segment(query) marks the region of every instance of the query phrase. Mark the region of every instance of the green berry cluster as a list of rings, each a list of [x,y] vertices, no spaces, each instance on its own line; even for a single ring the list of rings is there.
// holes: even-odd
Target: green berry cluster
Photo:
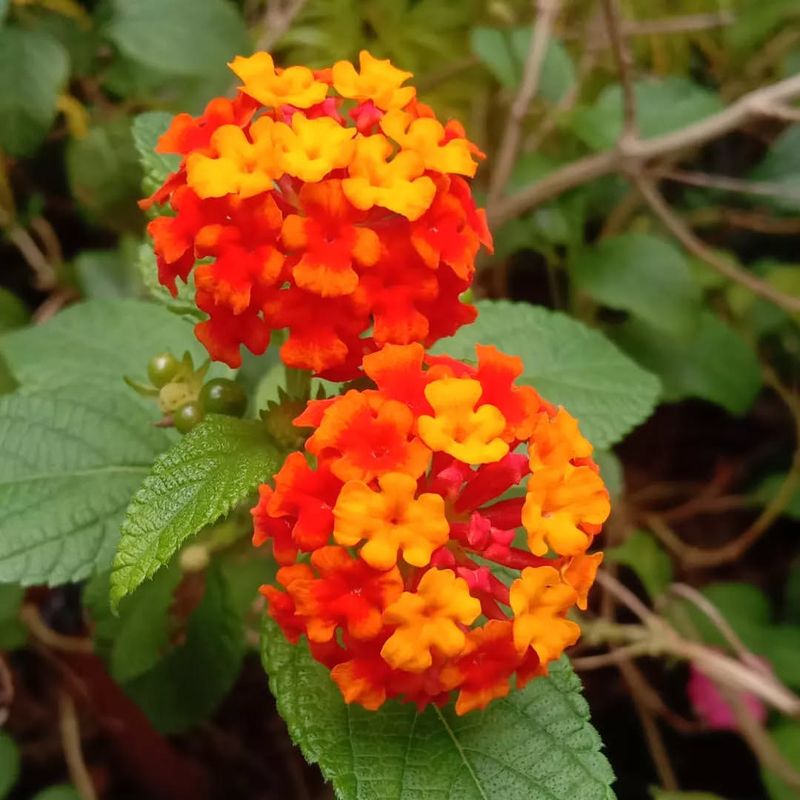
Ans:
[[[157,397],[159,407],[164,415],[160,425],[171,425],[184,434],[189,432],[209,413],[241,417],[247,408],[247,397],[243,388],[231,379],[217,378],[204,381],[208,366],[208,362],[195,370],[191,355],[186,352],[181,360],[168,351],[154,356],[147,365],[148,385],[126,378],[126,382],[142,395]]]

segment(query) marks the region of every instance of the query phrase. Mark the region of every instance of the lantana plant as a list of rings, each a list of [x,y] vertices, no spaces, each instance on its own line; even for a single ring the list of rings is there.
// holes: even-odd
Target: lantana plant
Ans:
[[[58,400],[75,405],[66,427],[53,420],[61,461],[82,476],[107,460],[103,446],[72,452],[75,424],[130,443],[130,463],[114,465],[104,489],[74,494],[76,519],[107,502],[127,507],[111,571],[109,552],[63,551],[49,574],[25,573],[28,580],[80,580],[93,575],[84,597],[113,676],[163,731],[181,731],[213,709],[234,678],[245,646],[241,625],[262,624],[262,660],[289,732],[344,798],[435,798],[610,797],[611,773],[564,653],[580,636],[579,620],[602,558],[597,542],[611,501],[577,414],[593,405],[589,383],[570,394],[569,411],[536,382],[519,356],[498,349],[509,336],[486,333],[481,321],[524,330],[523,336],[550,348],[566,340],[602,368],[641,373],[599,335],[552,311],[528,319],[520,306],[471,303],[477,255],[492,244],[485,213],[473,199],[471,181],[483,156],[457,121],[442,122],[409,84],[411,74],[367,53],[320,70],[276,67],[269,53],[259,52],[229,64],[240,83],[233,98],[214,98],[199,116],[144,114],[134,127],[153,192],[140,203],[147,214],[154,293],[168,309],[138,302],[129,329],[121,305],[97,310],[112,338],[124,330],[151,362],[126,365],[124,394],[107,397],[92,385],[68,388]],[[203,597],[179,637],[162,619],[187,575],[203,576]],[[642,417],[611,411],[593,426],[606,447]],[[155,456],[155,464],[129,503],[132,478]],[[69,338],[71,309],[48,326]],[[200,345],[180,338],[189,317]],[[123,370],[100,360],[99,372]]]
[[[406,83],[411,75],[363,51],[358,68],[345,60],[321,71],[295,66],[281,71],[264,51],[231,63],[242,84],[235,99],[215,98],[199,118],[179,114],[158,141],[158,152],[179,154],[181,164],[142,205],[163,211],[150,222],[160,281],[172,292],[194,272],[196,306],[209,316],[194,329],[212,358],[240,367],[242,345],[261,355],[275,330],[288,329],[279,355],[286,365],[332,379],[360,381],[335,396],[311,400],[292,423],[308,434],[303,451],[290,452],[271,482],[263,484],[254,514],[254,545],[270,543],[279,568],[275,581],[261,586],[270,613],[290,642],[306,636],[314,658],[328,667],[345,700],[375,711],[389,698],[443,705],[457,690],[456,713],[464,714],[508,693],[512,676],[521,688],[579,638],[579,627],[566,613],[585,605],[602,553],[586,554],[609,513],[609,496],[574,417],[514,381],[522,372],[522,362],[486,343],[477,347],[477,365],[424,351],[427,346],[475,318],[475,309],[459,299],[472,280],[479,246],[492,246],[483,211],[474,204],[469,183],[481,155],[457,122],[442,124]],[[505,582],[492,570],[504,567]]]

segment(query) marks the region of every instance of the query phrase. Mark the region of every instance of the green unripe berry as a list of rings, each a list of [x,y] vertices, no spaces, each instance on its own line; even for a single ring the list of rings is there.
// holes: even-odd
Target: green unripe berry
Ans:
[[[174,426],[180,433],[185,434],[201,422],[204,416],[204,412],[199,403],[195,401],[191,401],[179,407],[173,414],[173,422]]]
[[[175,383],[168,383],[159,390],[159,407],[163,413],[172,413],[181,406],[196,399],[196,395],[190,386],[183,382],[177,382]]]
[[[230,380],[221,378],[211,380],[202,387],[198,398],[204,412],[222,414],[239,417],[244,414],[247,404],[247,396],[243,388],[238,384]]]
[[[153,357],[148,364],[147,371],[148,376],[152,384],[157,388],[161,388],[170,382],[177,373],[180,363],[170,352],[164,352]]]

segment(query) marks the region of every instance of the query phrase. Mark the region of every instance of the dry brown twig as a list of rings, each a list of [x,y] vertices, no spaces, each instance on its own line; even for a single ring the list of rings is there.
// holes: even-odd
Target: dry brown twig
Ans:
[[[737,560],[762,537],[784,510],[800,487],[800,401],[789,388],[782,383],[772,369],[763,366],[765,380],[783,401],[792,416],[795,432],[795,448],[791,466],[780,487],[753,522],[735,539],[717,548],[702,548],[687,544],[672,530],[661,515],[653,513],[642,514],[642,520],[657,537],[688,566],[706,568],[717,566]]]
[[[94,649],[91,639],[82,637],[68,636],[59,633],[51,629],[43,620],[38,608],[34,604],[26,603],[21,608],[19,614],[20,619],[27,628],[32,636],[42,644],[53,650],[75,653],[93,653]]]
[[[597,642],[602,636],[616,644],[633,643],[650,655],[668,655],[693,662],[695,666],[710,678],[738,692],[749,692],[788,716],[800,717],[800,698],[788,689],[761,665],[748,658],[746,662],[731,657],[707,645],[684,638],[662,617],[649,610],[627,587],[601,569],[596,580],[621,603],[639,617],[644,624],[615,624],[599,620],[599,636],[597,627],[590,624],[585,625],[587,639]],[[645,641],[650,645],[647,649],[644,645]]]
[[[618,144],[619,149],[623,154],[638,141],[638,130],[635,91],[633,76],[633,60],[625,37],[622,31],[621,15],[619,5],[619,0],[601,0],[601,4],[608,34],[616,63],[623,94],[623,128]]]
[[[656,693],[632,661],[634,654],[631,649],[623,647],[617,650],[612,649],[608,656],[614,656],[614,663],[631,693],[635,709],[644,733],[652,760],[662,785],[666,790],[678,790],[679,786],[667,749],[656,718],[657,710],[653,706],[653,697]],[[641,628],[642,633],[653,632],[660,629],[660,619],[654,614],[606,568],[598,573],[597,580],[605,590],[601,605],[604,617],[600,622],[613,629],[615,625],[612,621],[614,614],[615,600],[619,600],[642,619],[644,626],[625,626]],[[622,656],[613,655],[622,652]],[[634,640],[632,647],[638,643]]]
[[[800,774],[781,753],[768,733],[749,710],[741,695],[723,686],[717,686],[720,692],[733,713],[737,723],[738,731],[745,740],[762,766],[774,772],[790,787],[800,792]]]
[[[755,294],[768,300],[790,313],[800,313],[800,297],[786,294],[720,255],[696,236],[665,200],[658,190],[653,180],[642,172],[633,172],[632,178],[646,203],[654,214],[687,251],[701,260],[726,278],[747,288]]]
[[[14,682],[12,673],[7,663],[4,655],[0,652],[0,728],[4,725],[7,720],[9,713],[9,709],[14,697]]]
[[[538,89],[543,65],[552,32],[553,25],[561,7],[561,0],[538,0],[538,11],[532,33],[520,87],[510,109],[504,134],[498,150],[488,192],[487,206],[490,208],[498,202],[504,191],[516,159],[522,135],[522,126],[530,104]]]
[[[735,15],[729,11],[721,11],[714,13],[701,13],[675,17],[658,18],[649,20],[638,20],[625,22],[623,26],[623,33],[625,37],[649,36],[681,34],[711,30],[728,26],[735,21]],[[598,45],[604,47],[612,46],[607,35]],[[574,39],[579,38],[580,34],[565,34],[565,39]]]
[[[509,196],[499,202],[490,215],[491,224],[497,226],[566,191],[608,174],[623,171],[625,163],[642,169],[655,160],[675,155],[702,145],[742,126],[745,122],[763,115],[765,108],[800,98],[800,76],[793,76],[771,85],[757,89],[744,95],[723,110],[677,131],[651,138],[629,142],[623,154],[618,147],[579,159],[555,171],[540,181]]]
[[[732,208],[718,207],[708,207],[695,209],[686,213],[685,217],[686,223],[696,228],[723,225],[752,231],[769,235],[784,236],[792,236],[800,234],[800,217],[777,218],[772,215]]]
[[[662,788],[668,791],[678,791],[680,786],[665,743],[656,719],[657,711],[652,706],[652,690],[640,670],[629,660],[623,659],[617,666],[635,701],[635,708],[647,740],[648,745]]]
[[[287,32],[298,15],[306,4],[307,0],[268,0],[261,24],[262,32],[256,42],[255,51],[263,50],[269,51],[283,36]]]
[[[73,698],[67,691],[62,689],[59,694],[59,727],[65,759],[71,780],[82,800],[96,800],[97,794],[91,777],[85,763],[82,750],[80,728],[77,712]]]
[[[44,289],[49,289],[56,285],[57,277],[55,268],[45,255],[27,229],[20,225],[4,208],[0,207],[0,229],[21,254],[34,273],[37,288]]]
[[[636,154],[651,140],[642,140],[637,136],[636,103],[631,54],[622,31],[623,27],[617,0],[602,0],[602,5],[623,92],[623,130],[616,147],[620,159],[619,168],[632,180],[648,207],[684,248],[728,279],[746,287],[755,294],[769,300],[790,313],[800,311],[800,297],[785,294],[748,271],[740,268],[717,253],[694,235],[692,231],[670,207],[658,191],[655,181],[645,171],[642,158]],[[749,101],[750,107],[761,112],[780,102],[773,91],[765,89],[761,98]],[[682,141],[681,136],[688,128],[662,138]],[[742,100],[715,116],[719,118],[735,110]],[[711,117],[704,122],[708,125],[715,117]],[[796,92],[800,95],[800,81]]]
[[[793,189],[777,183],[752,181],[698,172],[675,169],[665,169],[656,173],[658,178],[677,182],[696,187],[716,189],[727,192],[746,194],[765,197],[776,197],[800,202],[800,190]]]

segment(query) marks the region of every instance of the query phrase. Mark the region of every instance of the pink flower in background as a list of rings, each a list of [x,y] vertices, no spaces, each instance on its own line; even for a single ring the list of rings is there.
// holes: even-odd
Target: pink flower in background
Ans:
[[[712,730],[723,730],[738,731],[739,727],[732,709],[713,681],[704,673],[691,664],[690,669],[690,675],[687,685],[687,695],[697,716],[707,724]],[[749,713],[757,720],[763,723],[766,718],[767,712],[763,703],[753,693],[743,693],[742,698]]]

